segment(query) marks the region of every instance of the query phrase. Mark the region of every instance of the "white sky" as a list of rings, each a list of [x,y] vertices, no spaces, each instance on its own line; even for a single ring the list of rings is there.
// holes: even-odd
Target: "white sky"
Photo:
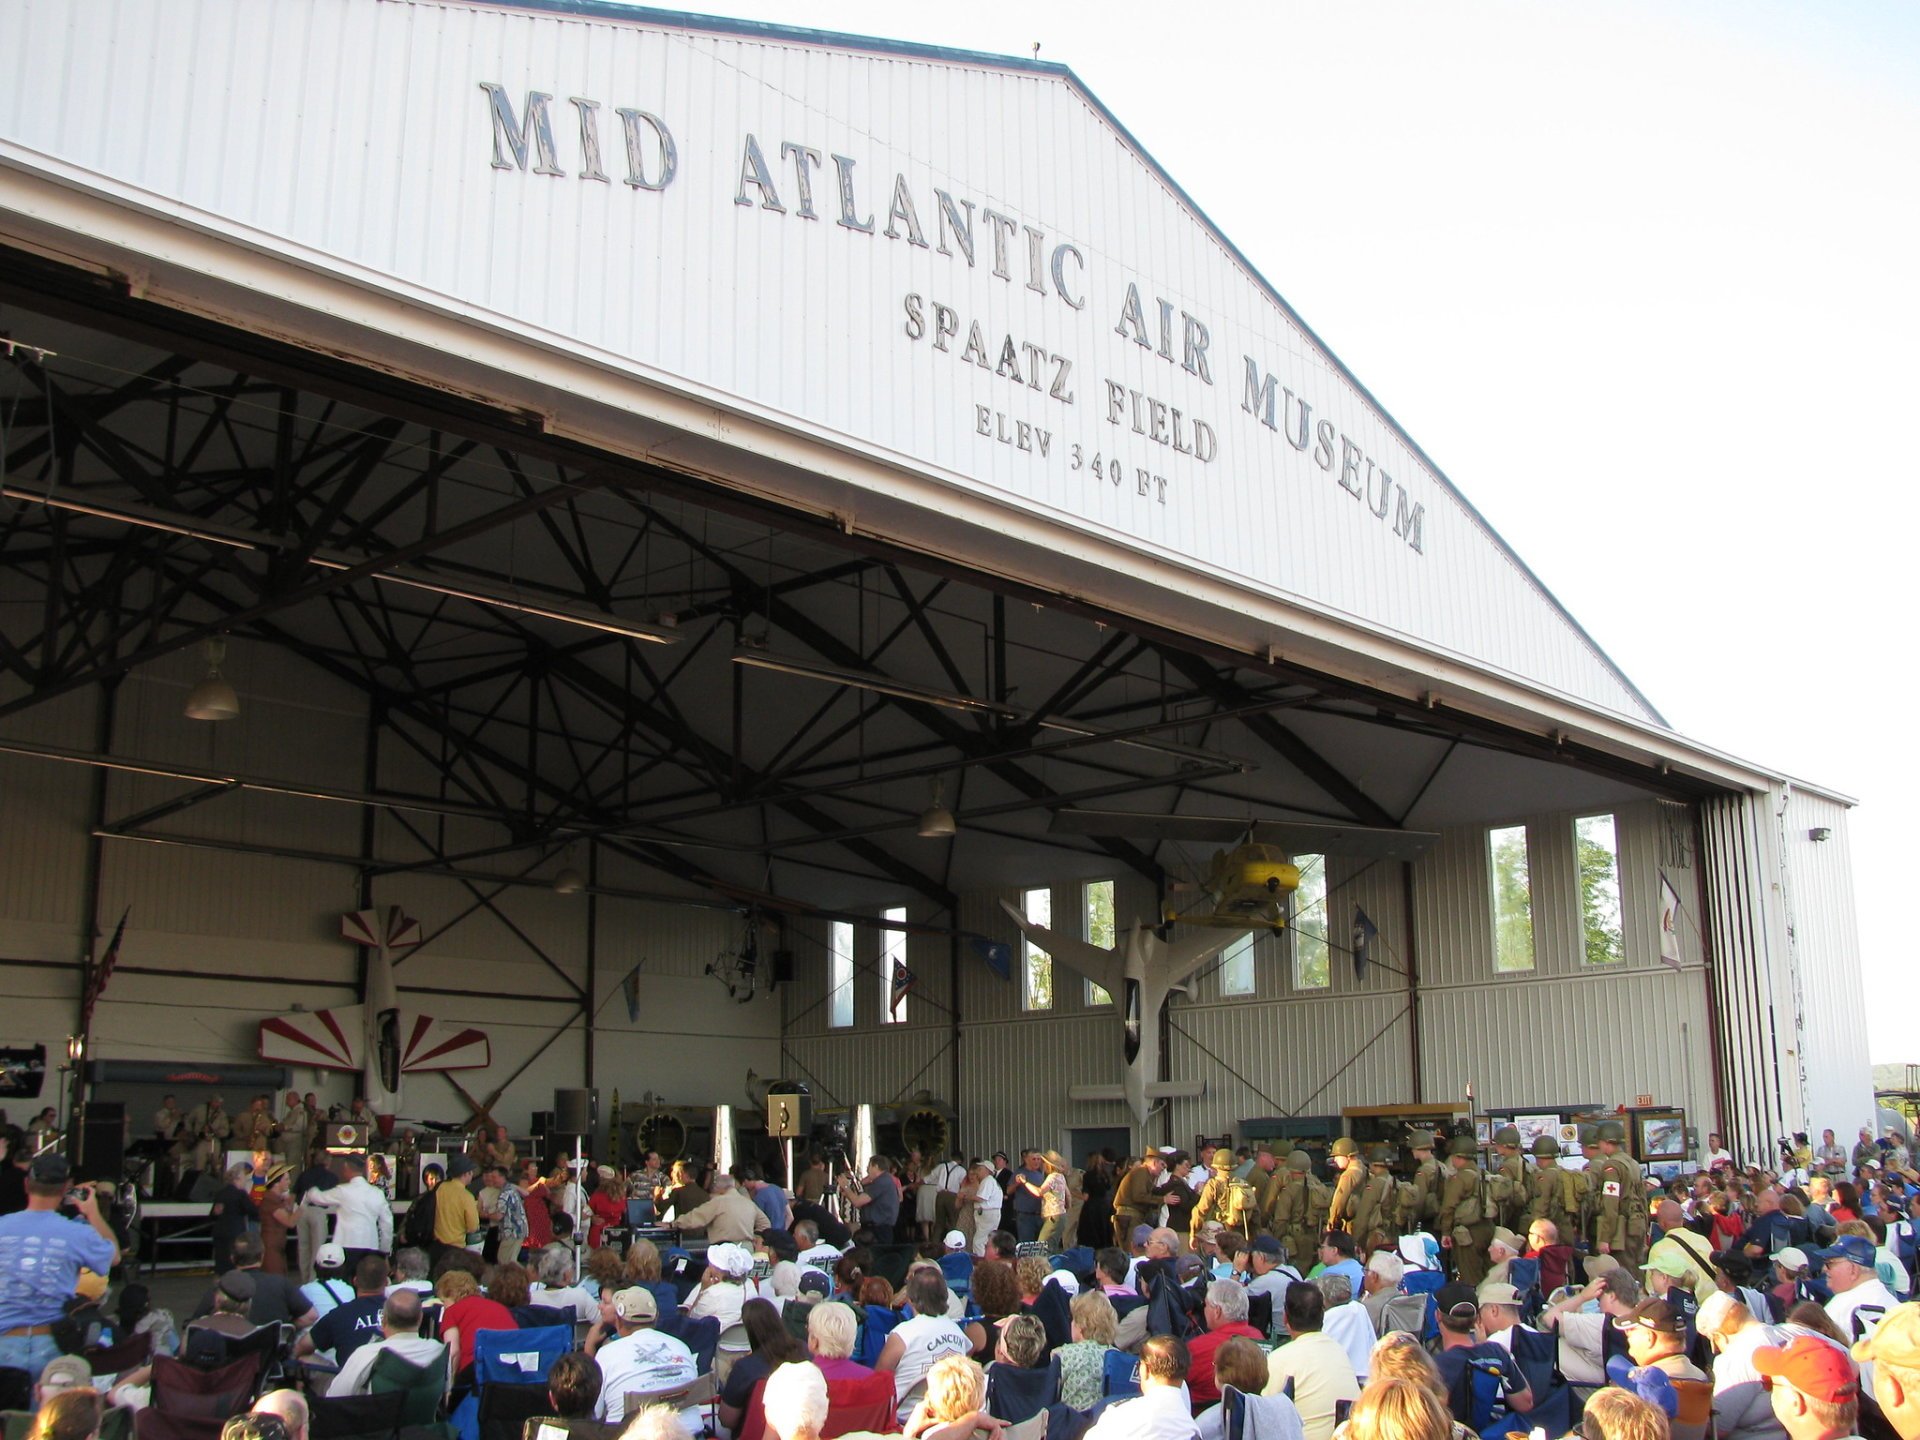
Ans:
[[[1835,1],[1554,5],[1525,0],[1140,4],[977,1],[943,8],[826,0],[804,6],[736,0],[706,8],[737,16],[1011,54],[1068,63],[1373,392],[1676,727],[1692,737],[1859,797],[1851,828],[1874,1062],[1920,1060],[1909,1026],[1918,994],[1901,926],[1908,899],[1899,815],[1920,812],[1920,787],[1908,749],[1914,704],[1912,426],[1920,384],[1920,4]]]

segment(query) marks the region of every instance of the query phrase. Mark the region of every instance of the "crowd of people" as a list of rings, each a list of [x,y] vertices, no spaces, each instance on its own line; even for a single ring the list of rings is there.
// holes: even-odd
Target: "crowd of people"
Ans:
[[[236,1166],[217,1204],[216,1276],[179,1321],[124,1282],[113,1316],[156,1354],[189,1356],[274,1325],[288,1338],[270,1388],[225,1440],[304,1440],[311,1406],[366,1392],[384,1355],[443,1376],[448,1414],[472,1394],[487,1331],[561,1336],[546,1376],[546,1410],[581,1440],[672,1440],[704,1425],[744,1440],[874,1432],[957,1440],[1043,1423],[1049,1440],[1503,1440],[1514,1433],[1588,1440],[1920,1440],[1920,1304],[1914,1303],[1920,1175],[1898,1137],[1783,1146],[1778,1167],[1740,1166],[1711,1138],[1704,1168],[1662,1185],[1629,1156],[1616,1120],[1582,1135],[1583,1166],[1565,1165],[1556,1141],[1495,1129],[1486,1157],[1473,1135],[1408,1134],[1393,1148],[1335,1140],[1324,1175],[1304,1150],[1212,1145],[1069,1165],[1055,1152],[870,1160],[856,1176],[808,1155],[787,1188],[748,1162],[722,1172],[648,1155],[635,1167],[539,1165],[491,1129],[427,1175],[401,1220],[360,1154]],[[97,1376],[67,1335],[77,1297],[104,1303],[119,1244],[89,1187],[73,1185],[62,1158],[17,1156],[22,1203],[0,1218],[0,1363],[30,1377],[38,1436],[82,1440],[151,1399],[152,1363]]]

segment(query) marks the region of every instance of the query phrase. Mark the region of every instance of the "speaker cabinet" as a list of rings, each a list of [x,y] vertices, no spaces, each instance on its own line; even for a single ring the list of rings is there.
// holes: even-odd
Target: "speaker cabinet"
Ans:
[[[767,1135],[776,1139],[805,1139],[810,1135],[812,1127],[812,1099],[806,1087],[790,1082],[777,1082],[781,1088],[770,1087],[767,1096]]]
[[[566,1134],[585,1134],[593,1129],[597,1110],[597,1093],[586,1087],[554,1090],[553,1129]]]
[[[125,1106],[118,1102],[91,1101],[84,1106],[79,1127],[79,1149],[75,1161],[78,1178],[116,1183],[122,1180],[125,1166],[126,1128]]]

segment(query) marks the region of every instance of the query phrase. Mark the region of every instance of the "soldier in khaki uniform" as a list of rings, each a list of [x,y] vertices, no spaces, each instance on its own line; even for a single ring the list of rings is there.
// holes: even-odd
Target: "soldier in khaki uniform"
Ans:
[[[1521,1152],[1522,1137],[1516,1126],[1501,1126],[1494,1134],[1493,1143],[1496,1157],[1492,1173],[1497,1182],[1492,1186],[1498,1212],[1496,1218],[1500,1226],[1514,1230],[1523,1230],[1531,1183],[1531,1167]]]
[[[1626,1267],[1637,1270],[1644,1262],[1649,1219],[1644,1173],[1638,1163],[1623,1152],[1624,1126],[1618,1121],[1603,1121],[1596,1129],[1596,1147],[1600,1155],[1589,1167],[1593,1215],[1592,1242],[1597,1253],[1610,1254]]]
[[[310,1134],[310,1116],[298,1092],[288,1091],[285,1097],[285,1108],[280,1118],[275,1148],[296,1171],[306,1168]]]
[[[1330,1151],[1331,1162],[1336,1172],[1336,1181],[1321,1230],[1350,1230],[1353,1210],[1367,1170],[1360,1160],[1357,1143],[1345,1136],[1334,1139]]]
[[[1200,1190],[1189,1224],[1189,1245],[1198,1250],[1204,1229],[1210,1221],[1219,1226],[1228,1226],[1233,1208],[1232,1193],[1234,1160],[1230,1151],[1222,1147],[1214,1150],[1210,1158],[1211,1175]]]
[[[1449,1172],[1440,1195],[1438,1221],[1441,1246],[1451,1254],[1456,1279],[1477,1287],[1485,1276],[1488,1265],[1487,1249],[1495,1230],[1494,1222],[1486,1216],[1486,1177],[1477,1164],[1478,1149],[1472,1136],[1457,1136],[1448,1143]]]
[[[1416,1169],[1411,1182],[1414,1190],[1413,1213],[1406,1228],[1431,1229],[1438,1215],[1440,1193],[1445,1183],[1445,1171],[1433,1153],[1434,1135],[1427,1131],[1415,1131],[1409,1137],[1408,1143],[1412,1153]]]
[[[1587,1175],[1560,1167],[1560,1148],[1554,1136],[1542,1136],[1533,1143],[1535,1162],[1529,1184],[1529,1198],[1526,1216],[1529,1225],[1540,1219],[1550,1220],[1557,1227],[1562,1243],[1576,1245],[1586,1234],[1585,1216],[1587,1189]]]
[[[1288,1154],[1283,1169],[1276,1173],[1271,1202],[1267,1209],[1267,1220],[1272,1233],[1284,1244],[1289,1261],[1303,1270],[1311,1264],[1320,1240],[1319,1212],[1311,1182],[1311,1160],[1305,1151],[1296,1149]]]
[[[1368,1154],[1368,1173],[1356,1196],[1350,1218],[1352,1230],[1364,1257],[1370,1240],[1377,1230],[1390,1243],[1397,1238],[1395,1207],[1397,1183],[1391,1171],[1393,1152],[1388,1145],[1375,1145]]]
[[[274,1118],[268,1107],[270,1102],[266,1096],[256,1096],[246,1111],[236,1117],[233,1124],[232,1139],[235,1147],[257,1153],[269,1151],[275,1126]]]
[[[223,1158],[231,1132],[231,1119],[224,1108],[222,1097],[216,1095],[190,1110],[184,1123],[184,1133],[191,1141],[191,1168],[206,1171]]]
[[[1157,1214],[1161,1204],[1153,1195],[1165,1170],[1165,1157],[1151,1150],[1123,1176],[1115,1192],[1113,1204],[1114,1243],[1126,1253],[1131,1253],[1131,1238],[1133,1229],[1141,1224],[1150,1223],[1150,1217]]]

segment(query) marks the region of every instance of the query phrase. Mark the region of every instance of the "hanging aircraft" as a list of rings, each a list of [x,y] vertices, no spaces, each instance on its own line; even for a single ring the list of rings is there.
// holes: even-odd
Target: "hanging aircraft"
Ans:
[[[1063,809],[1054,813],[1050,828],[1054,833],[1110,836],[1157,841],[1238,841],[1230,850],[1221,850],[1194,880],[1172,882],[1170,892],[1195,898],[1164,907],[1163,921],[1198,927],[1202,933],[1167,939],[1138,922],[1110,950],[1030,922],[1011,904],[1002,905],[1032,945],[1114,995],[1122,1026],[1125,1079],[1121,1085],[1081,1085],[1068,1088],[1071,1100],[1123,1100],[1141,1124],[1157,1101],[1203,1094],[1203,1082],[1159,1081],[1159,1016],[1170,995],[1244,933],[1283,929],[1289,914],[1288,900],[1301,879],[1292,857],[1312,853],[1397,861],[1416,859],[1438,840],[1437,834],[1351,825]]]
[[[260,1022],[259,1058],[293,1065],[363,1072],[362,1092],[375,1114],[395,1114],[403,1078],[408,1074],[484,1068],[492,1063],[487,1033],[458,1023],[440,1021],[400,1007],[393,973],[398,959],[423,941],[420,923],[394,906],[349,913],[342,918],[342,937],[367,949],[365,998],[363,1004],[284,1015]]]

